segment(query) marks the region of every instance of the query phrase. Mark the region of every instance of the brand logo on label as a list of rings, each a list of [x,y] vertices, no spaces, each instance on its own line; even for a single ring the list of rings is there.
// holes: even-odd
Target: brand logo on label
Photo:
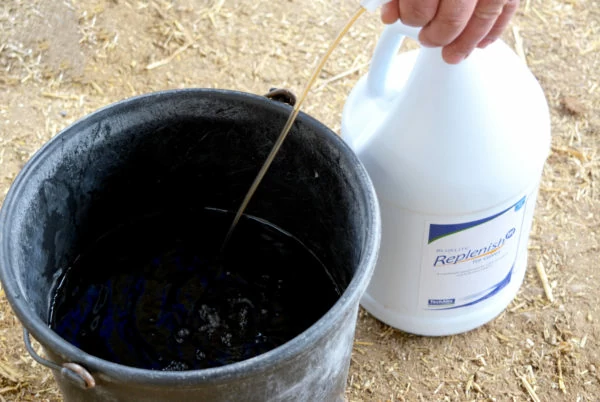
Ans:
[[[502,248],[508,240],[512,238],[516,232],[516,228],[511,228],[504,237],[499,238],[499,240],[490,243],[485,247],[474,249],[469,249],[468,251],[455,254],[443,254],[437,255],[433,266],[435,267],[449,265],[454,265],[482,258],[486,256],[494,254]]]
[[[431,306],[441,306],[454,305],[456,300],[455,298],[448,298],[446,299],[429,299],[428,301],[428,305]]]

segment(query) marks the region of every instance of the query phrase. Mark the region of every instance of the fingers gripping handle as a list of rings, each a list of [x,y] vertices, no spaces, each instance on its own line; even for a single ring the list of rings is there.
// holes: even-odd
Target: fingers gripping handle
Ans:
[[[370,96],[375,97],[380,97],[385,95],[385,88],[388,75],[393,61],[405,37],[409,37],[418,41],[418,37],[421,27],[411,27],[404,25],[399,21],[386,27],[376,47],[367,80],[367,88]],[[379,4],[384,1],[379,0]]]

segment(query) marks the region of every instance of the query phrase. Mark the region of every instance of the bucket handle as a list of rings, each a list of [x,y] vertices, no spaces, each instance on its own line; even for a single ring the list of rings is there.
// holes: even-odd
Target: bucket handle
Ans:
[[[24,342],[26,349],[32,358],[41,365],[53,370],[60,372],[63,377],[83,389],[90,389],[95,387],[96,383],[92,375],[84,368],[78,364],[74,363],[64,363],[60,366],[52,361],[43,358],[36,353],[32,346],[29,331],[25,328],[23,328],[23,332]]]

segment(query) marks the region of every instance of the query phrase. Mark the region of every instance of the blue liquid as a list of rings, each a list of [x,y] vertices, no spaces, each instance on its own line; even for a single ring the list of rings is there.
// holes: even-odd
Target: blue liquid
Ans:
[[[50,327],[68,342],[94,356],[128,366],[156,370],[179,371],[216,367],[251,358],[275,348],[290,340],[308,328],[327,312],[339,298],[339,291],[321,262],[296,238],[261,220],[244,216],[223,255],[219,255],[219,246],[233,215],[223,211],[206,209],[201,215],[183,222],[170,218],[155,217],[122,226],[103,236],[88,250],[81,254],[64,273],[53,293],[53,301],[49,316]]]

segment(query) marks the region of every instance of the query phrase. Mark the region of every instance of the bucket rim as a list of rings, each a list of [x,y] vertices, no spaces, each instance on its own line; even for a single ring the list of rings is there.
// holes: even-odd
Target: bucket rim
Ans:
[[[359,300],[366,289],[374,270],[379,248],[381,233],[381,221],[378,200],[371,180],[359,159],[346,143],[326,125],[301,111],[296,120],[324,135],[348,159],[360,184],[362,200],[366,208],[365,237],[361,254],[354,276],[338,300],[321,318],[306,330],[289,341],[269,351],[249,359],[222,366],[198,370],[178,371],[157,371],[121,365],[89,354],[69,343],[49,328],[47,324],[33,311],[20,287],[16,272],[12,267],[11,251],[9,245],[10,223],[14,221],[19,195],[25,187],[29,177],[51,152],[69,138],[76,136],[80,129],[99,119],[145,102],[152,98],[163,101],[179,97],[194,96],[233,100],[268,109],[280,114],[290,114],[291,107],[258,95],[234,90],[203,88],[188,88],[151,92],[114,102],[82,117],[62,130],[37,151],[18,174],[8,193],[0,210],[0,283],[15,314],[23,326],[47,349],[69,362],[80,364],[94,375],[109,378],[111,382],[125,382],[141,385],[173,385],[189,388],[207,383],[224,383],[258,374],[306,352],[306,345],[313,344],[327,335],[331,323],[340,320]]]

